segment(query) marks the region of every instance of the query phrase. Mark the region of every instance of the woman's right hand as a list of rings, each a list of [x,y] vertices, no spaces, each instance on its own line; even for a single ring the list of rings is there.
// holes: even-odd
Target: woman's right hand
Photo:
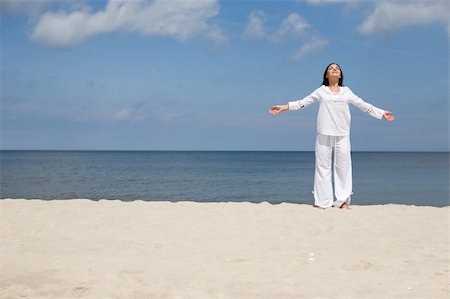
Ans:
[[[395,116],[394,118],[393,113],[389,111],[385,111],[383,115],[383,118],[390,122],[395,120]]]
[[[276,115],[288,110],[289,109],[288,105],[275,105],[270,108],[269,113],[273,115]]]

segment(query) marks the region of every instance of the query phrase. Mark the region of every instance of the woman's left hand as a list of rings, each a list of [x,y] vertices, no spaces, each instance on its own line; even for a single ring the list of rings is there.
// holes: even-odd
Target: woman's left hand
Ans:
[[[387,111],[385,111],[383,115],[383,118],[390,122],[395,120],[395,118],[392,113],[393,112]]]

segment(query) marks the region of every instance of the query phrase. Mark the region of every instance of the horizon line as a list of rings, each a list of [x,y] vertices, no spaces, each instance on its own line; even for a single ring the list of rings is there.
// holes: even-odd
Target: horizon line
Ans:
[[[0,152],[13,151],[56,151],[67,152],[71,151],[86,152],[314,152],[314,150],[259,150],[219,149],[0,149]],[[385,153],[387,152],[392,153],[450,153],[450,150],[352,150],[352,153],[358,152]]]

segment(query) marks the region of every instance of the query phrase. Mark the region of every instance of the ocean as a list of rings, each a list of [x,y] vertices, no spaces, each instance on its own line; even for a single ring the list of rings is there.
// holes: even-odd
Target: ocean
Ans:
[[[2,150],[0,154],[0,198],[53,199],[64,199],[85,198],[94,200],[109,199],[155,201],[240,202],[298,203],[313,204],[314,152],[236,151],[14,151]],[[353,172],[353,189],[352,204],[361,205],[388,204],[402,204],[440,207],[449,205],[449,152],[352,152]]]

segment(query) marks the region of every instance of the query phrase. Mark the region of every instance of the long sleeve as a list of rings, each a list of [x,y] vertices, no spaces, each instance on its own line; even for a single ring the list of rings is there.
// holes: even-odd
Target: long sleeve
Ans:
[[[350,94],[349,99],[349,103],[353,104],[355,106],[365,113],[373,117],[378,119],[382,119],[385,111],[372,105],[372,104],[366,102],[357,96],[349,89]]]
[[[296,110],[303,109],[312,104],[319,101],[320,97],[318,90],[317,88],[316,90],[309,95],[305,97],[301,100],[288,102],[289,111],[290,110]]]

